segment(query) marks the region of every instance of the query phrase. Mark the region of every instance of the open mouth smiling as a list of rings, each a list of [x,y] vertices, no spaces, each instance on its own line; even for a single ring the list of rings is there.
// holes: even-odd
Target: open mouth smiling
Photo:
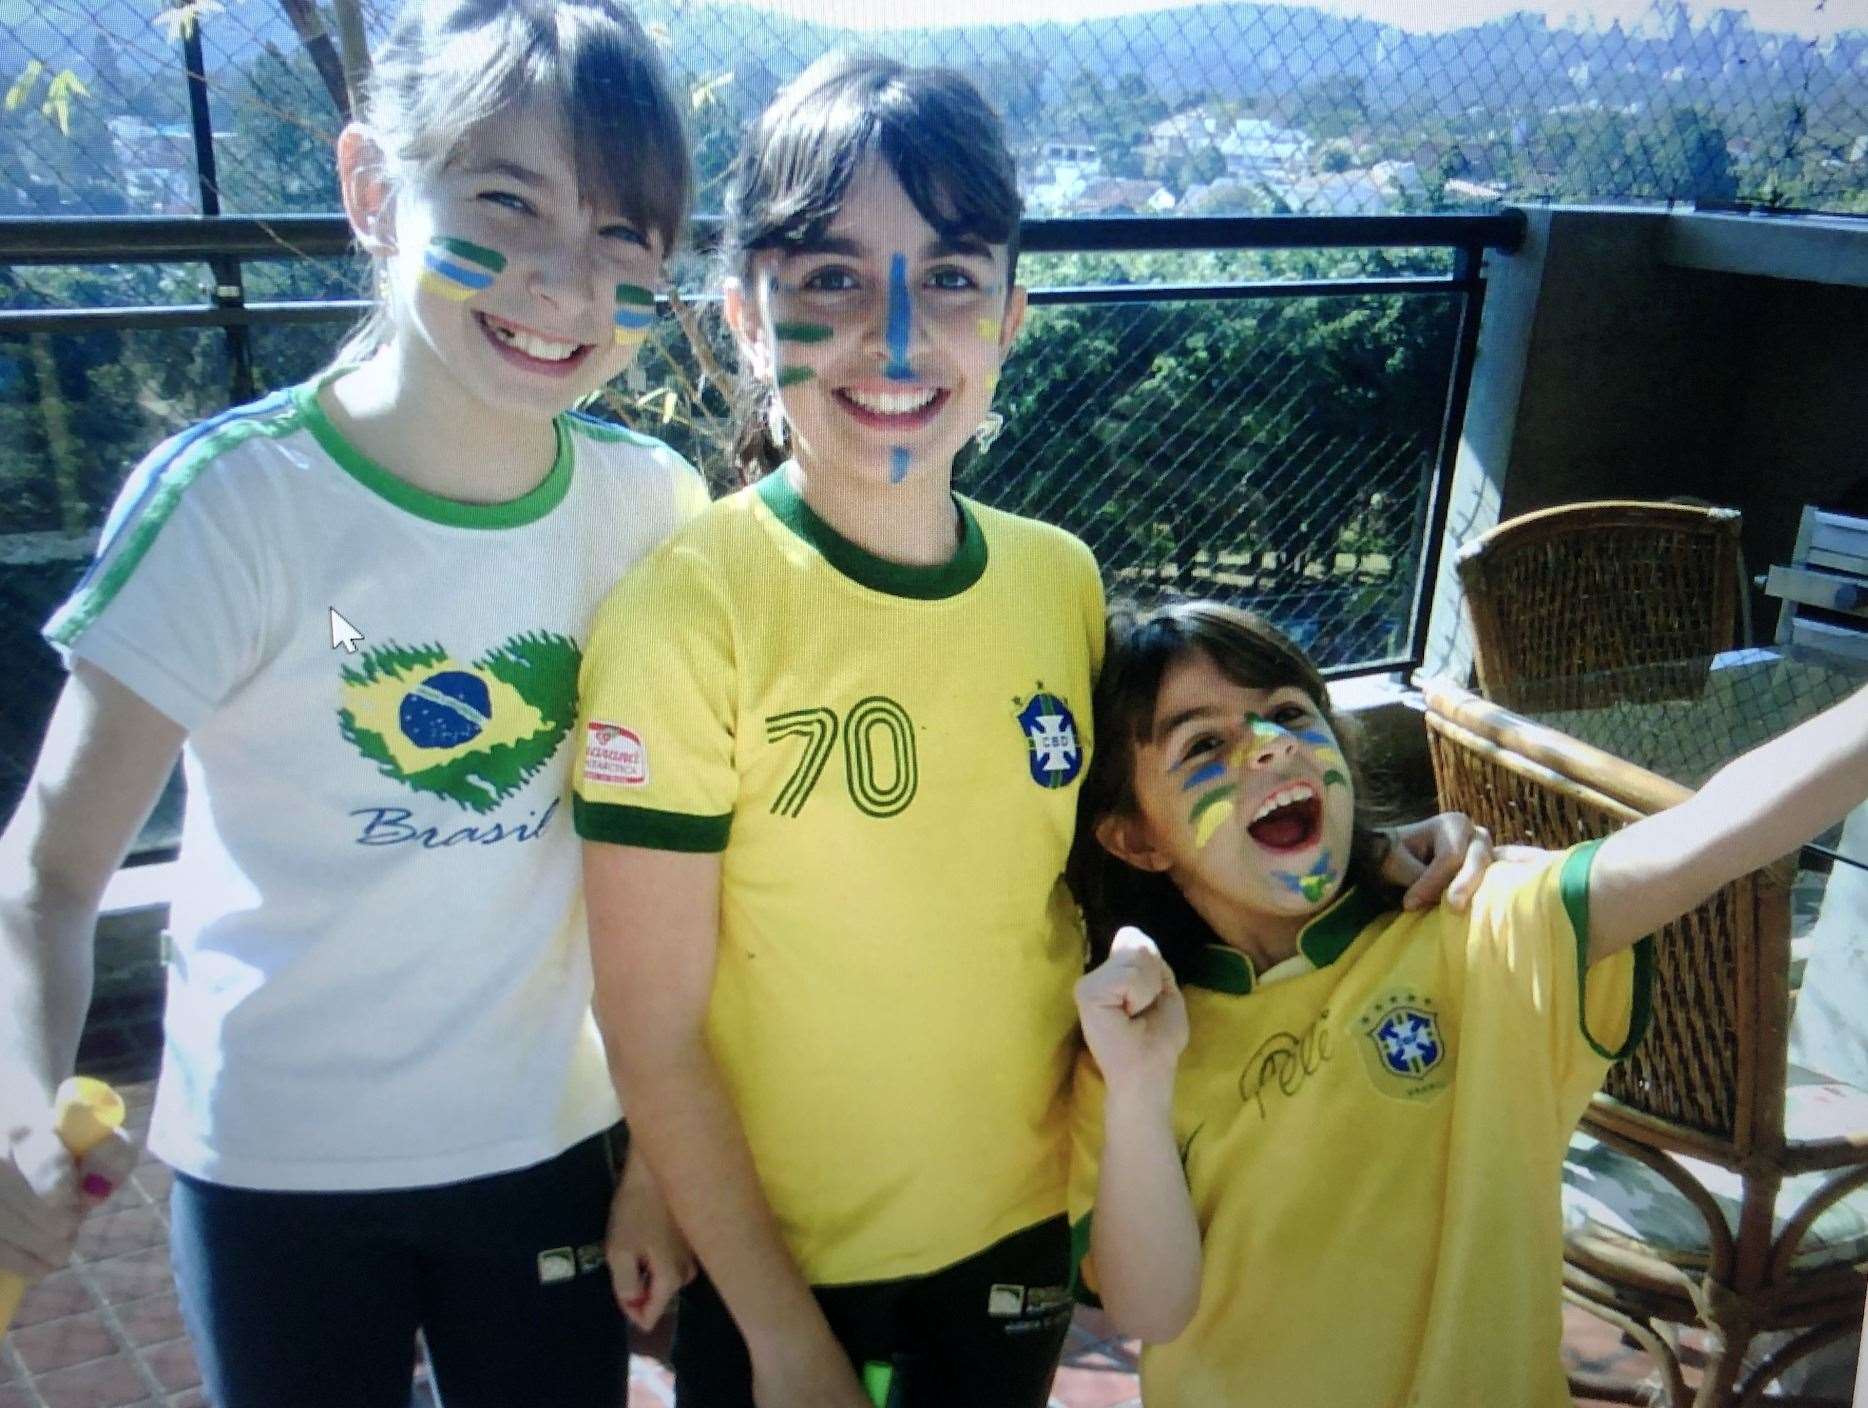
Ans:
[[[1313,843],[1320,834],[1322,818],[1321,798],[1316,788],[1308,782],[1292,782],[1281,785],[1265,798],[1247,826],[1248,834],[1260,845],[1273,852],[1288,852],[1301,849]]]
[[[839,388],[833,394],[845,412],[862,424],[888,430],[912,430],[927,424],[935,418],[951,395],[949,389],[924,386],[878,391],[851,387]]]
[[[490,342],[507,359],[530,369],[561,375],[579,365],[592,350],[592,344],[553,338],[483,312],[476,312],[475,319]]]

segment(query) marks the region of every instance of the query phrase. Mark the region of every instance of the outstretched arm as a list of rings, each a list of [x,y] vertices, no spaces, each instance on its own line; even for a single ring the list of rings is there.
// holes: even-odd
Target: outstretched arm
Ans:
[[[1590,871],[1590,962],[1616,953],[1697,905],[1724,884],[1788,854],[1868,797],[1868,688],[1725,766],[1687,801],[1630,825],[1603,843]]]

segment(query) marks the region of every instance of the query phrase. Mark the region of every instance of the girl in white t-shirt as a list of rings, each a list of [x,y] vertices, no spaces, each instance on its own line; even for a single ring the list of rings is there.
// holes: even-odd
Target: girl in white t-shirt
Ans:
[[[634,1254],[615,1298],[603,1269],[618,1112],[593,1024],[575,837],[563,798],[584,626],[606,586],[706,501],[694,471],[662,444],[570,411],[623,369],[649,331],[664,259],[685,221],[691,181],[682,123],[648,37],[615,0],[441,0],[409,6],[383,45],[361,111],[336,144],[345,207],[377,281],[377,309],[330,370],[194,427],[159,446],[132,474],[105,528],[95,565],[45,631],[72,669],[26,795],[0,846],[0,1117],[0,1268],[33,1277],[63,1262],[81,1216],[125,1174],[121,1140],[75,1163],[51,1134],[48,1098],[72,1064],[91,984],[90,937],[100,896],[180,753],[190,797],[173,899],[165,1045],[150,1144],[178,1173],[171,1212],[176,1277],[211,1399],[226,1405],[403,1405],[418,1329],[447,1405],[531,1402],[542,1373],[557,1404],[614,1404],[626,1363],[616,1300],[635,1295]]]

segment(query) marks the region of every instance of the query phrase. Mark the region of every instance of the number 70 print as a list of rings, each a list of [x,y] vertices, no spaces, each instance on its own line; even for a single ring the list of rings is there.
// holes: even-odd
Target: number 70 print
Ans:
[[[766,738],[769,743],[797,737],[805,741],[802,757],[770,806],[770,814],[796,818],[817,786],[841,734],[847,787],[853,803],[865,814],[882,820],[899,814],[913,801],[919,777],[913,723],[905,709],[885,696],[870,696],[853,704],[840,721],[834,710],[823,707],[795,710],[767,717]],[[893,766],[885,780],[878,765],[885,756]]]

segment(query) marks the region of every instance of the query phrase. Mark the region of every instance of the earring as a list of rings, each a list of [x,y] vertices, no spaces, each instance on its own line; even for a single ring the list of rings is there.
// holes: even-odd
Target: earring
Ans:
[[[994,411],[986,414],[980,423],[973,436],[979,451],[983,453],[990,448],[1003,429],[1005,422],[1004,415]]]
[[[787,448],[787,425],[782,408],[775,395],[766,400],[766,423],[769,436],[773,444],[781,449]]]

